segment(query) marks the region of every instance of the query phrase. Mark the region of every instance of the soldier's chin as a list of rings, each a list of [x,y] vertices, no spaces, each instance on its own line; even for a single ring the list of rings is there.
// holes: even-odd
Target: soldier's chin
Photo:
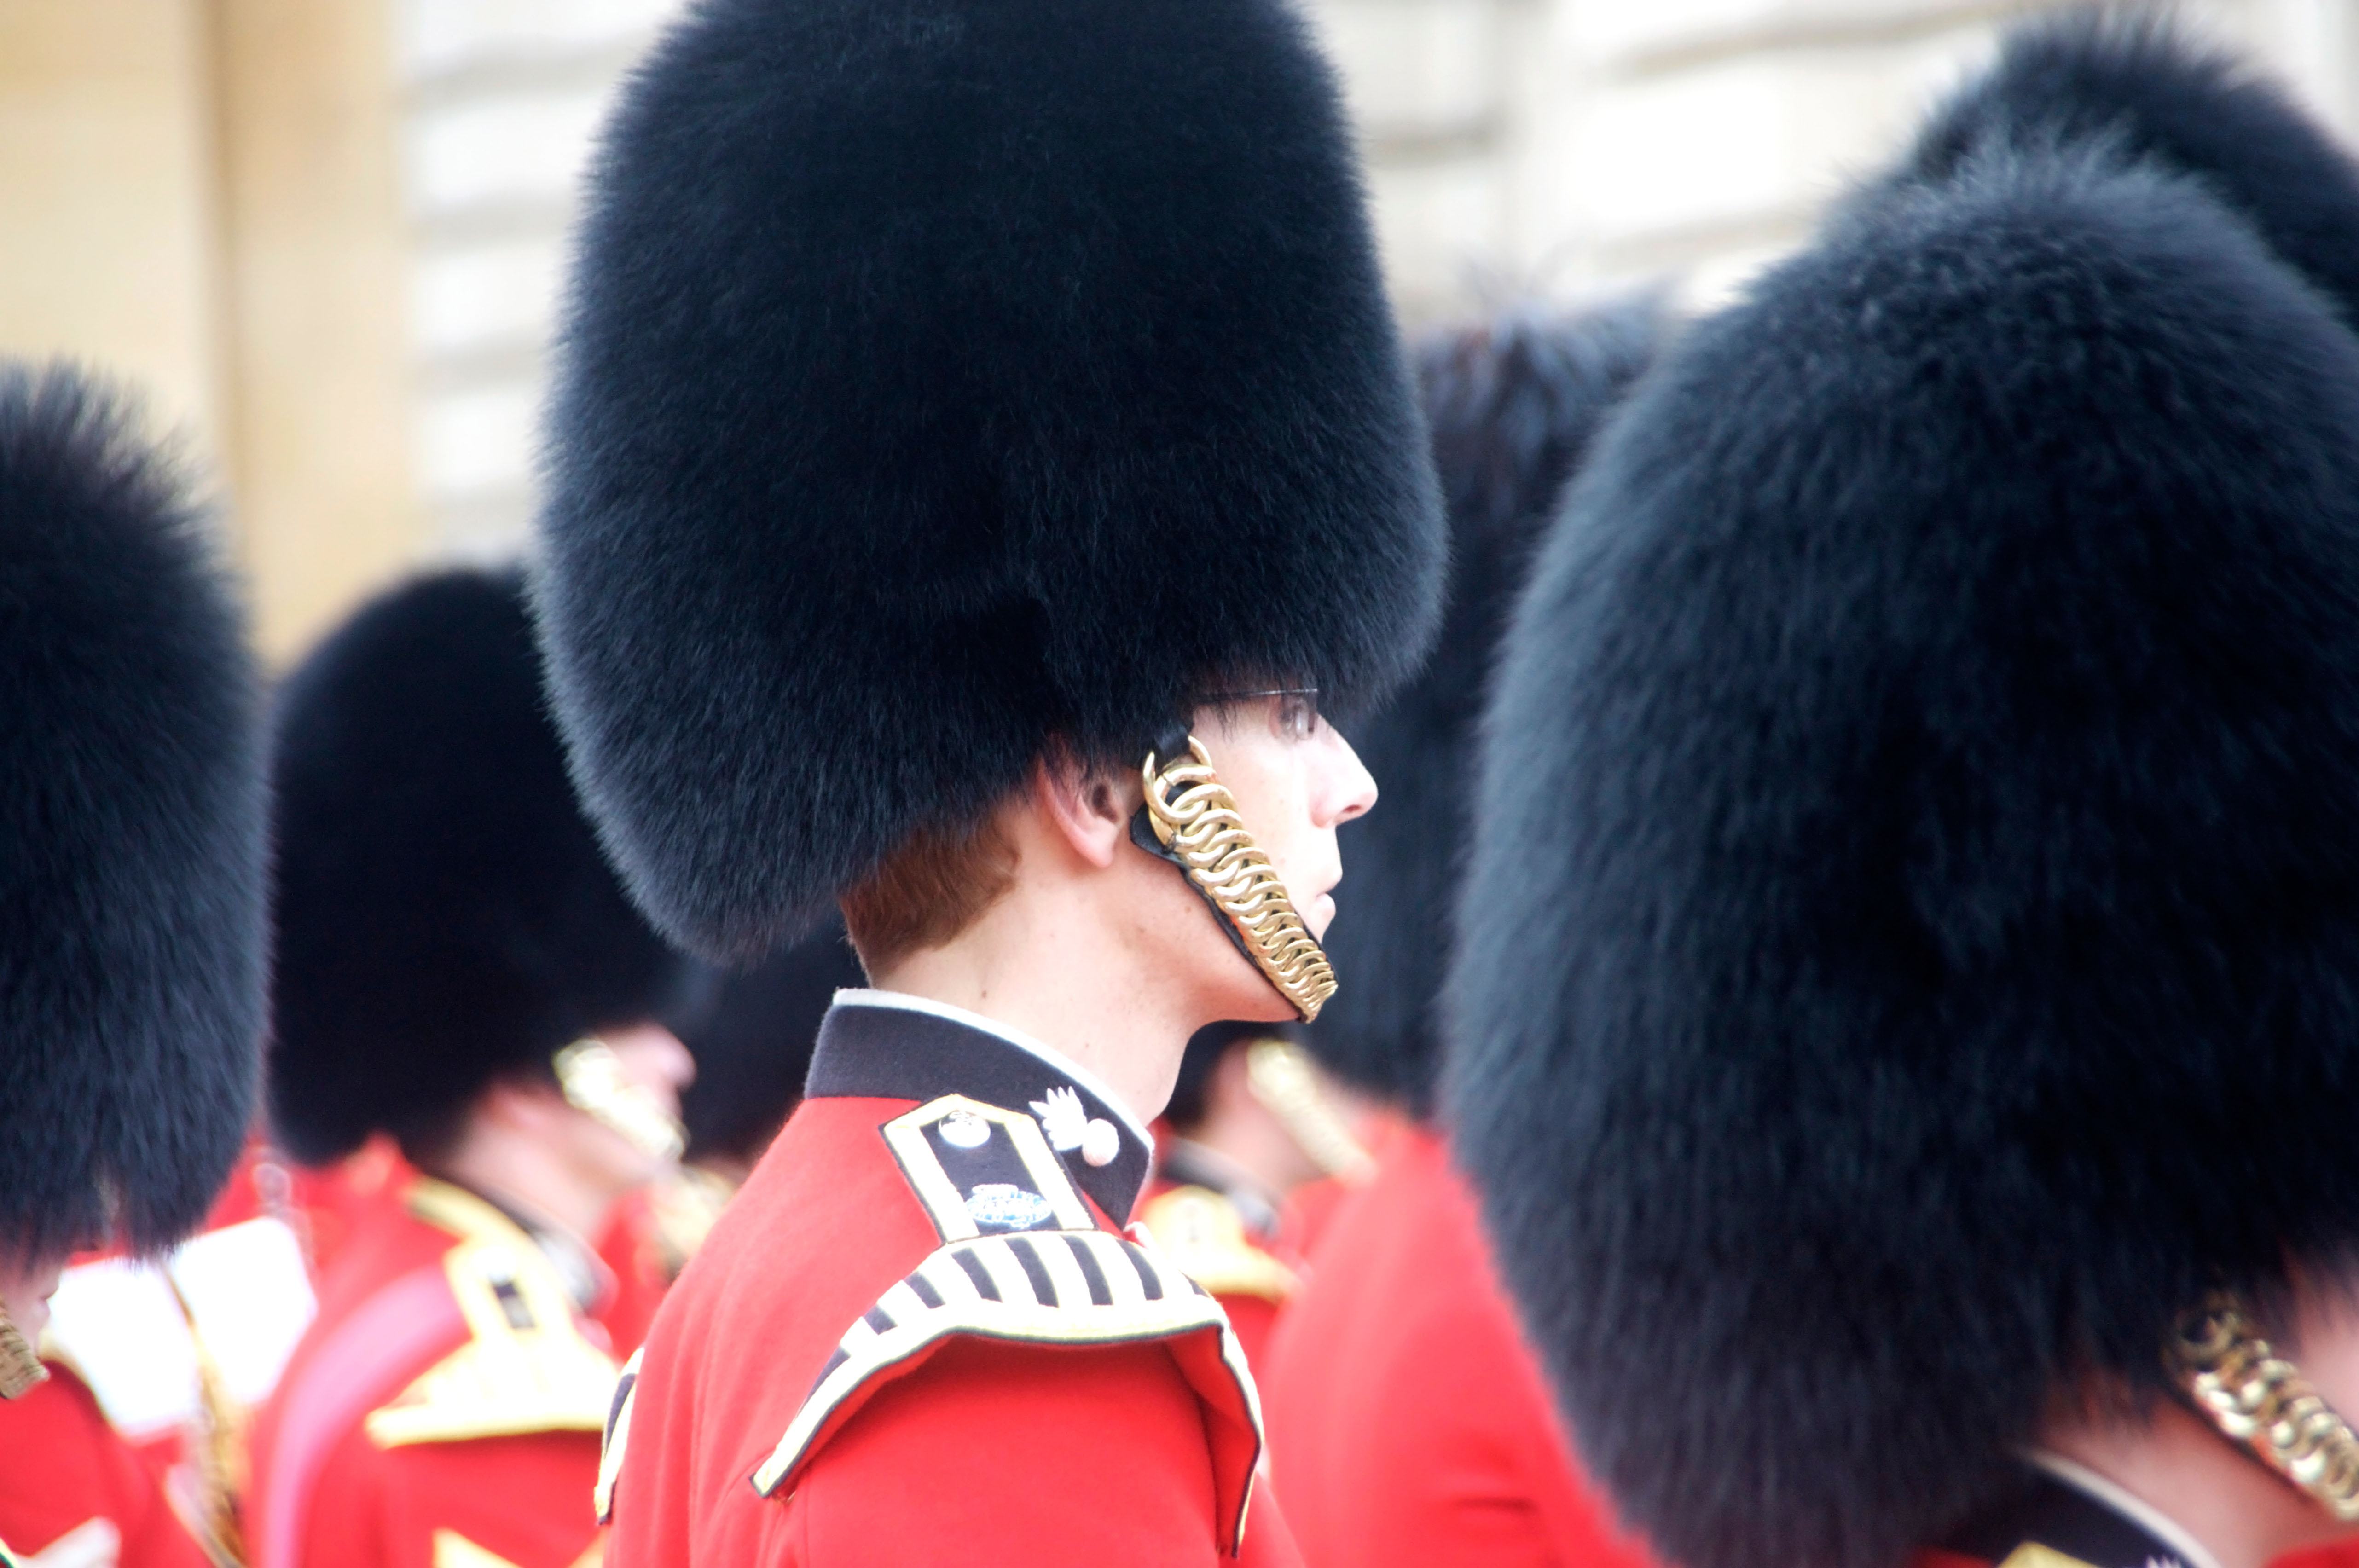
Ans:
[[[1322,940],[1337,911],[1336,902],[1332,893],[1322,892],[1310,898],[1299,911],[1306,928],[1315,940]]]
[[[1256,1022],[1288,1022],[1299,1018],[1298,1010],[1251,960],[1217,928],[1207,928],[1219,947],[1218,957],[1207,947],[1202,962],[1207,972],[1220,975],[1219,995],[1205,997],[1204,1025],[1217,1021]]]

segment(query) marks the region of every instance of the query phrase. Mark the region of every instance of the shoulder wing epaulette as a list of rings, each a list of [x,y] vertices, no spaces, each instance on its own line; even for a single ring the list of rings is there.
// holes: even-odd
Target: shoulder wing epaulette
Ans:
[[[880,1373],[962,1334],[1059,1346],[1113,1345],[1210,1331],[1222,1336],[1223,1352],[1257,1416],[1258,1399],[1221,1306],[1177,1270],[1158,1264],[1142,1247],[1095,1229],[975,1238],[946,1245],[890,1290],[844,1334],[779,1443],[753,1477],[756,1489],[768,1496],[778,1488],[850,1399]]]
[[[1139,1218],[1171,1262],[1204,1289],[1217,1296],[1256,1296],[1277,1302],[1288,1299],[1299,1286],[1297,1275],[1279,1259],[1254,1243],[1234,1204],[1222,1194],[1202,1187],[1180,1186],[1161,1194],[1147,1204]]]
[[[446,1276],[470,1334],[465,1343],[365,1418],[366,1431],[378,1448],[548,1431],[603,1431],[618,1376],[614,1359],[581,1334],[571,1301],[553,1269],[528,1241],[484,1238],[462,1241],[445,1256]]]

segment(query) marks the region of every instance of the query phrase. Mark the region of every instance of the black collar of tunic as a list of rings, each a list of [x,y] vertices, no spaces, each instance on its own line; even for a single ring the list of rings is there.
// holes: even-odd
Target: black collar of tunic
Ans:
[[[2095,1568],[2195,1568],[2180,1550],[2101,1499],[2030,1464],[2021,1465],[2008,1491],[1940,1543],[1944,1550],[1998,1564],[2027,1543],[2041,1545]]]
[[[1115,1107],[1053,1064],[1003,1036],[938,1015],[902,1007],[839,1000],[822,1018],[806,1085],[806,1097],[854,1096],[928,1101],[956,1094],[999,1108],[1027,1114],[1053,1089],[1070,1089],[1078,1095],[1088,1117],[1110,1122],[1120,1135],[1119,1151],[1110,1164],[1092,1167],[1078,1149],[1058,1152],[1073,1181],[1116,1224],[1127,1223],[1148,1172],[1151,1151]]]

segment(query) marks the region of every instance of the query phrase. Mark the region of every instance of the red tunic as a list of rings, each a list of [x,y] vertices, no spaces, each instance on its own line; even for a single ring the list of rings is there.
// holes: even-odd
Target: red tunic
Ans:
[[[365,1214],[320,1281],[321,1310],[253,1432],[253,1481],[245,1514],[250,1561],[259,1568],[566,1568],[594,1558],[597,1530],[589,1498],[596,1474],[599,1430],[611,1405],[616,1367],[587,1334],[561,1278],[531,1236],[493,1205],[442,1182],[415,1178],[403,1206],[379,1205]]]
[[[2344,1541],[2327,1546],[2307,1549],[2286,1554],[2275,1560],[2272,1568],[2359,1568],[2359,1541]]]
[[[643,1190],[629,1196],[616,1205],[604,1234],[595,1239],[597,1255],[614,1278],[615,1287],[594,1311],[616,1356],[626,1356],[641,1345],[671,1280],[661,1255],[658,1219],[649,1193]]]
[[[52,1367],[50,1379],[15,1401],[0,1401],[0,1540],[26,1557],[48,1551],[66,1536],[118,1541],[119,1557],[92,1553],[88,1560],[119,1563],[121,1568],[203,1568],[208,1560],[168,1501],[158,1471],[113,1430],[87,1388],[68,1369]]]
[[[1306,1562],[1315,1568],[1553,1565],[1557,1568],[1641,1568],[1644,1548],[1614,1530],[1608,1510],[1583,1480],[1556,1421],[1535,1357],[1523,1343],[1483,1244],[1472,1195],[1430,1130],[1410,1127],[1389,1138],[1374,1181],[1343,1199],[1311,1259],[1313,1275],[1281,1320],[1266,1372],[1273,1465]]]
[[[857,1563],[1210,1568],[1235,1547],[1260,1449],[1253,1384],[1216,1303],[1110,1222],[1127,1214],[1146,1174],[1146,1140],[1078,1076],[981,1019],[867,993],[846,993],[822,1026],[807,1097],[667,1298],[610,1432],[602,1492],[611,1506],[610,1568]],[[1254,1563],[1296,1563],[1275,1508],[1254,1500],[1243,1555]],[[1089,1167],[1079,1153],[1083,1120],[1124,1123],[1114,1161]]]

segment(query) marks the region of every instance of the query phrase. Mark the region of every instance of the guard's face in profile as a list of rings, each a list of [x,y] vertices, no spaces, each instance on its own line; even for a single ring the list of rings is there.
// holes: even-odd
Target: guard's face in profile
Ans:
[[[1337,908],[1332,893],[1343,873],[1335,832],[1340,823],[1366,813],[1377,801],[1377,786],[1347,741],[1321,714],[1312,696],[1283,694],[1206,707],[1198,713],[1194,734],[1203,741],[1248,830],[1285,885],[1306,927],[1315,938],[1323,934]]]

